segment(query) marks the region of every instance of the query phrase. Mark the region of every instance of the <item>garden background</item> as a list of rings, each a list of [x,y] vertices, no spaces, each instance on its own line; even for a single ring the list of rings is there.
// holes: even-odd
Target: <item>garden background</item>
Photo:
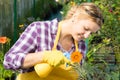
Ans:
[[[86,39],[86,43],[88,47],[86,58],[83,65],[80,65],[76,64],[75,69],[79,74],[80,76],[78,80],[120,80],[120,11],[120,1],[118,0],[11,0],[13,1],[7,0],[0,0],[0,80],[15,80],[16,73],[12,71],[4,69],[3,65],[3,61],[4,55],[9,49],[16,41],[19,37],[20,35],[31,22],[41,20],[50,20],[56,17],[59,19],[63,19],[61,18],[65,16],[67,10],[70,6],[74,6],[75,4],[79,4],[83,2],[92,2],[96,4],[102,9],[105,20],[105,22],[101,30],[97,33],[91,36],[90,38]]]

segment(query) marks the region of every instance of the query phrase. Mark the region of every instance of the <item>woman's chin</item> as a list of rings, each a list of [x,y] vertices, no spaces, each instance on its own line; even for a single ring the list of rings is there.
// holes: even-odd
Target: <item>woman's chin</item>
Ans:
[[[81,38],[74,38],[74,40],[78,42],[85,39]]]
[[[81,39],[75,39],[75,41],[79,42]]]

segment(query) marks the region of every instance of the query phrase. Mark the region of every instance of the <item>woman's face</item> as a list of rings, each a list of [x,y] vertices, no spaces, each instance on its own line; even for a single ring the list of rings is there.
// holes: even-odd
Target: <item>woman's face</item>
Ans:
[[[72,33],[71,33],[73,38],[77,41],[79,41],[89,37],[91,34],[97,32],[100,28],[96,23],[91,20],[88,19],[88,20],[83,19],[83,20],[78,21],[74,23],[73,22],[72,29]]]

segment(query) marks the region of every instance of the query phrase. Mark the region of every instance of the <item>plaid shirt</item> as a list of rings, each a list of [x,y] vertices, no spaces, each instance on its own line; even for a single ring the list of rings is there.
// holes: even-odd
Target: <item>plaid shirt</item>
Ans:
[[[4,62],[4,67],[7,69],[16,70],[22,72],[29,72],[34,70],[34,68],[32,67],[28,69],[21,69],[22,64],[25,57],[28,53],[32,53],[45,50],[51,50],[54,44],[54,41],[56,36],[58,25],[58,20],[56,19],[49,21],[37,21],[30,24],[25,30],[20,37],[7,53],[5,55],[4,60],[3,64]],[[79,49],[83,54],[84,56],[86,52],[86,50],[85,42],[84,41],[80,41],[79,44]],[[75,49],[75,47],[74,44],[70,51],[70,53],[74,51]],[[57,44],[57,49],[60,50],[62,49],[62,47],[58,45]]]

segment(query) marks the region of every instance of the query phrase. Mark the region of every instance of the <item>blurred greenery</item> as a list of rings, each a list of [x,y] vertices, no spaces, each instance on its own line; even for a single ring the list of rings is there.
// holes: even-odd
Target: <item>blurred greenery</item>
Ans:
[[[10,70],[6,70],[3,65],[3,63],[5,52],[7,52],[10,47],[10,41],[12,41],[8,38],[7,37],[7,42],[4,44],[0,43],[1,47],[0,50],[1,48],[0,53],[0,80],[4,80],[9,79],[10,80],[12,76],[14,73],[14,72]]]
[[[78,72],[79,76],[79,79],[77,80],[119,80],[120,78],[120,38],[120,27],[119,29],[120,23],[120,12],[119,14],[120,8],[120,1],[118,0],[90,0],[93,2],[97,5],[102,9],[103,15],[105,19],[105,22],[101,30],[97,33],[90,36],[89,41],[88,50],[85,61],[84,62],[82,65],[78,64],[75,64],[74,69]],[[38,0],[38,2],[34,4],[36,5],[30,10],[27,10],[23,16],[18,16],[17,19],[17,29],[18,35],[24,31],[24,30],[31,22],[39,20],[44,20],[49,19],[49,17],[58,11],[61,6],[63,7],[61,11],[62,17],[63,19],[66,14],[66,13],[69,8],[70,7],[75,4],[80,4],[81,2],[85,2],[89,0],[58,0],[58,2],[57,2],[54,0]],[[9,78],[15,73],[9,70],[5,70],[3,66],[3,60],[5,52],[10,48],[11,44],[9,41],[8,43],[4,44],[2,49],[0,52],[0,80],[5,80],[8,76]],[[34,10],[35,11],[31,13],[32,10]],[[7,10],[7,12],[6,15],[8,12]],[[9,34],[12,35],[14,34]],[[33,14],[34,12],[34,16]],[[110,63],[111,62],[113,63]]]

